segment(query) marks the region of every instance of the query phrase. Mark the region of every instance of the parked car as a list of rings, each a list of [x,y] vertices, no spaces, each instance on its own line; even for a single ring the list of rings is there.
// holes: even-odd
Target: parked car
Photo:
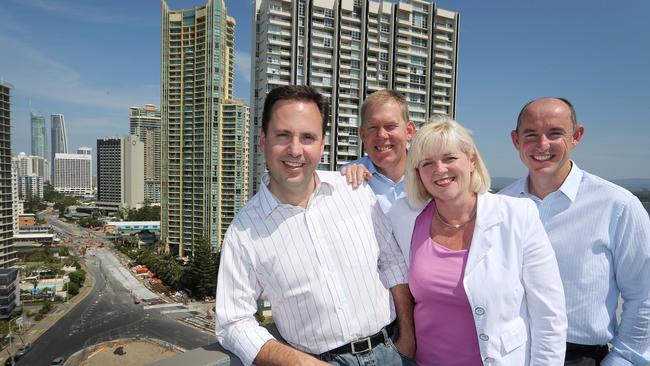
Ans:
[[[65,358],[61,356],[54,358],[50,364],[50,366],[59,366],[64,364]]]
[[[25,344],[18,348],[18,349],[15,354],[15,358],[19,358],[25,355],[31,348],[30,344]]]

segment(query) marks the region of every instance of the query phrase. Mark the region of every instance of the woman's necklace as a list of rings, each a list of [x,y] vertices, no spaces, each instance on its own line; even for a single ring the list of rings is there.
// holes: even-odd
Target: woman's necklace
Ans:
[[[477,212],[476,207],[475,207],[470,216],[469,219],[462,223],[458,224],[452,224],[446,221],[440,214],[438,209],[436,209],[436,217],[438,218],[439,222],[448,227],[452,228],[457,229],[461,228],[465,226],[475,218]]]

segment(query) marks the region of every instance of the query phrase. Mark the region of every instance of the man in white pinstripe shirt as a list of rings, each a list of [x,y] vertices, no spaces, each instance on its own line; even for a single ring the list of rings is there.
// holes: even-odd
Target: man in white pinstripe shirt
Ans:
[[[265,101],[260,138],[260,149],[264,151],[269,173],[264,178],[260,191],[239,212],[225,236],[222,250],[217,289],[216,311],[217,321],[216,332],[219,342],[238,356],[245,365],[319,365],[328,363],[338,365],[411,365],[415,349],[412,314],[412,298],[408,290],[405,263],[391,232],[390,226],[372,192],[366,185],[355,190],[336,172],[316,172],[324,147],[328,107],[323,97],[310,86],[284,86],[271,91]],[[257,301],[261,298],[270,300],[278,330],[288,344],[276,340],[254,320]]]

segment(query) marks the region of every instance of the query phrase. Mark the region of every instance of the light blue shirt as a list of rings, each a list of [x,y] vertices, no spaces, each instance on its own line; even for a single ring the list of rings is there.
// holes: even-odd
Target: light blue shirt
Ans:
[[[372,174],[372,178],[368,183],[376,196],[384,213],[388,212],[393,204],[399,199],[406,196],[404,189],[404,175],[397,184],[389,178],[378,172],[371,160],[368,156],[365,156],[350,163],[351,164],[361,164],[365,166],[368,171]]]
[[[610,182],[581,170],[573,163],[571,171],[560,188],[541,200],[528,191],[528,178],[521,178],[499,192],[508,196],[531,198],[537,205],[540,217],[555,251],[565,291],[568,326],[567,342],[589,345],[612,343],[613,349],[603,362],[602,366],[621,365],[648,365],[650,361],[650,218],[638,199],[628,191]],[[619,294],[624,300],[621,323],[617,325],[616,311]]]

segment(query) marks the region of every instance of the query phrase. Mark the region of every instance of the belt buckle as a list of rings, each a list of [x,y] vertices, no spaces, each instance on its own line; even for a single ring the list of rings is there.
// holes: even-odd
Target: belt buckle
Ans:
[[[352,354],[357,354],[369,351],[372,349],[372,345],[370,337],[366,337],[365,339],[361,339],[356,341],[353,341],[351,344]],[[366,347],[360,350],[357,350],[356,348],[357,343],[360,346],[364,346]]]

